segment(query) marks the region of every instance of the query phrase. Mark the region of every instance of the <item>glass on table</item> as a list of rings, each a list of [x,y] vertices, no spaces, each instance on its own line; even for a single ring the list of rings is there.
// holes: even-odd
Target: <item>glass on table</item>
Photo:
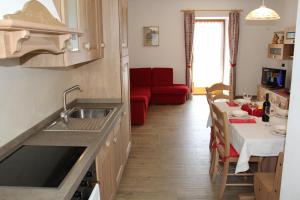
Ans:
[[[249,104],[249,108],[251,109],[251,115],[254,115],[254,110],[258,108],[257,102],[253,100],[251,100]]]
[[[243,99],[248,103],[250,103],[252,98],[252,95],[245,93],[243,93]]]

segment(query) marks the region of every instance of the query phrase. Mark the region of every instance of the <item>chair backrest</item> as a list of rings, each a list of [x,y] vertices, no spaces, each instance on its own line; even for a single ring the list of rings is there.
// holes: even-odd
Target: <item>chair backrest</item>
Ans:
[[[212,114],[213,110],[212,112],[212,107],[213,99],[211,94],[206,92],[206,96],[207,102],[209,106],[211,119],[212,121],[212,125],[213,123],[213,118]]]
[[[228,158],[230,155],[230,144],[229,140],[228,123],[228,119],[227,114],[226,112],[222,112],[214,103],[211,103],[212,111],[212,115],[214,134],[214,140],[220,157],[224,159],[224,158]]]
[[[281,182],[282,174],[283,162],[284,154],[281,152],[278,157],[277,165],[276,167],[275,178],[274,182],[273,193],[272,191],[273,197],[271,199],[275,200],[279,200],[280,194]]]
[[[220,99],[233,100],[233,96],[231,87],[222,83],[216,83],[210,87],[206,87],[206,93],[210,93],[212,95],[213,101]],[[228,95],[226,93],[227,91]]]

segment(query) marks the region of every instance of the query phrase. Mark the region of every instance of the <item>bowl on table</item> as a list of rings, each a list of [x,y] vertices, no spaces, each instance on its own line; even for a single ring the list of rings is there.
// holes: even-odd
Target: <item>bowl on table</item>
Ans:
[[[235,111],[231,111],[230,115],[231,113],[231,116],[236,117],[242,117],[240,118],[248,117],[248,112],[241,110],[233,110]]]
[[[280,135],[285,136],[286,134],[287,129],[286,125],[274,125],[272,128],[274,133],[277,135]]]
[[[235,99],[234,102],[240,105],[246,104],[250,102],[250,101],[243,99]]]
[[[288,115],[288,110],[283,109],[278,107],[275,107],[275,110],[274,108],[276,115],[283,117],[287,117]]]

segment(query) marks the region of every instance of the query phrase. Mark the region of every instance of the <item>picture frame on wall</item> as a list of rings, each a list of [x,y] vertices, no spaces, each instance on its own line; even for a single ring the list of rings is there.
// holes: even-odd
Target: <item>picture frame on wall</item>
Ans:
[[[159,26],[146,26],[148,27],[143,27],[143,34],[144,42],[144,46],[159,46]]]

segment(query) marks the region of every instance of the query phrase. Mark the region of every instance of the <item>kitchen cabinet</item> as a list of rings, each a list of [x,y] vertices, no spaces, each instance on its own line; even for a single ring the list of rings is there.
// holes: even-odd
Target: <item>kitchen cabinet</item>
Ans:
[[[21,59],[21,64],[26,67],[66,67],[88,62],[94,60],[99,59],[104,57],[103,29],[102,18],[102,0],[54,0],[56,6],[59,12],[58,12],[61,17],[63,23],[67,25],[70,28],[81,30],[82,34],[73,34],[70,40],[67,45],[67,49],[64,53],[58,54],[54,54],[47,52],[42,53],[44,54],[31,54],[26,56]]]
[[[269,44],[268,49],[268,57],[273,59],[282,60],[286,60],[293,59],[294,49],[294,44]]]
[[[113,152],[113,146],[112,142],[113,138],[113,130],[108,136],[105,143],[98,154],[96,158],[97,179],[100,185],[101,191],[101,199],[106,200],[111,200],[113,199],[114,189],[112,176],[113,176],[112,170],[113,158],[114,157]]]
[[[121,53],[121,57],[128,56],[128,0],[119,0],[119,17],[120,35],[120,43]]]
[[[120,47],[121,79],[121,90],[122,94],[121,95],[122,103],[124,104],[124,108],[121,126],[122,136],[121,134],[122,142],[122,152],[124,166],[128,158],[130,152],[131,144],[131,128],[130,123],[131,125],[130,118],[130,86],[129,69],[129,65],[128,42],[128,0],[119,0],[119,15],[120,43]]]
[[[130,57],[126,56],[121,58],[121,62],[122,88],[122,102],[124,105],[124,109],[121,124],[122,138],[123,158],[124,158],[123,162],[125,163],[129,155],[130,150],[131,146],[131,128],[130,123],[131,125],[130,118],[130,94],[129,67],[129,58]]]
[[[122,175],[124,167],[123,162],[122,147],[121,128],[121,118],[119,118],[114,128],[114,137],[113,141],[114,157],[113,169],[114,171],[113,175],[114,185],[117,189],[120,182]]]
[[[0,59],[15,58],[24,58],[26,55],[29,59],[33,54],[38,55],[46,52],[54,54],[63,54],[67,46],[66,44],[70,39],[73,34],[77,35],[81,32],[76,28],[68,27],[57,19],[45,5],[47,3],[42,3],[31,0],[33,1],[28,1],[24,4],[22,9],[15,13],[11,13],[3,14],[2,9],[1,14],[3,19],[0,20]]]
[[[117,121],[112,129],[108,135],[105,143],[99,152],[96,159],[97,173],[97,177],[100,184],[101,190],[102,200],[112,200],[116,194],[118,186],[120,182],[124,168],[123,156],[122,152],[123,150],[122,146],[121,129],[121,122],[122,118],[120,117]]]

